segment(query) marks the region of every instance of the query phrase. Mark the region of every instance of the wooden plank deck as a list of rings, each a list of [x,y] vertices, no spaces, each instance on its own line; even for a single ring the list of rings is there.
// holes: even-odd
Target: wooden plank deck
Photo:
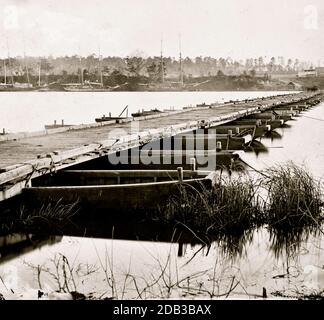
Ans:
[[[8,141],[0,141],[0,169],[12,165],[25,163],[28,160],[36,159],[38,155],[45,155],[54,151],[64,151],[90,144],[106,140],[113,131],[118,130],[130,135],[132,126],[138,125],[139,132],[166,127],[203,119],[208,120],[211,118],[225,115],[231,113],[247,110],[249,108],[255,108],[257,104],[262,101],[263,106],[273,102],[273,98],[264,100],[256,99],[254,103],[231,105],[222,105],[211,108],[199,108],[169,115],[156,118],[130,122],[119,124],[113,124],[105,126],[99,126],[92,128],[77,130],[71,130],[48,135],[39,136]],[[116,132],[118,137],[120,133]]]

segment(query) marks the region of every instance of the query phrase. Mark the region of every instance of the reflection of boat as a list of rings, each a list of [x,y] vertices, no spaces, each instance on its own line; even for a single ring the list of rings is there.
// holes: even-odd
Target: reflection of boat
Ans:
[[[263,153],[268,153],[268,148],[262,143],[260,141],[254,140],[246,151],[250,151],[253,152],[258,155],[258,154]]]
[[[0,236],[0,263],[3,263],[9,260],[16,258],[16,257],[46,245],[54,244],[61,241],[62,236],[42,236],[42,237],[30,235],[20,234],[10,234],[12,235]]]
[[[141,111],[135,112],[137,113],[135,113],[130,114],[134,117],[148,116],[158,114],[163,112],[159,110],[155,108],[156,109],[152,109],[148,111],[143,110]]]
[[[34,182],[33,187],[28,187],[23,190],[27,200],[31,199],[33,205],[37,204],[41,205],[45,202],[54,202],[61,201],[64,203],[73,203],[78,202],[85,206],[101,208],[125,210],[140,209],[155,209],[160,205],[165,204],[167,199],[172,195],[178,193],[180,185],[192,187],[199,189],[203,185],[208,188],[212,186],[214,182],[215,172],[183,170],[179,167],[178,170],[82,170],[61,171],[43,181]]]

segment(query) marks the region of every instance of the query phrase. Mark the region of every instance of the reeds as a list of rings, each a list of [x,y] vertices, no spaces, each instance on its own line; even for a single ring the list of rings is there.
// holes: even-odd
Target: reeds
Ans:
[[[265,225],[271,228],[283,228],[289,230],[313,224],[319,226],[323,218],[323,206],[321,186],[306,169],[290,163],[273,167],[266,170],[266,174],[262,173],[262,177],[253,179],[246,174],[227,176],[220,175],[218,181],[210,191],[205,188],[194,189],[184,184],[180,186],[179,193],[171,197],[165,207],[160,212],[162,219],[175,223],[180,223],[185,225],[195,232],[208,236],[217,236],[221,234],[243,235],[248,230]]]
[[[322,219],[322,194],[320,182],[316,181],[314,177],[304,168],[290,162],[284,165],[278,165],[267,170],[267,174],[268,178],[264,181],[268,196],[266,212],[267,222],[269,226],[273,226],[285,228],[296,228],[315,223]]]
[[[196,231],[207,236],[216,233],[228,232],[233,233],[237,233],[258,225],[262,218],[262,208],[256,193],[258,186],[251,180],[241,175],[235,178],[220,176],[214,187],[210,191],[203,186],[198,189],[195,189],[185,184],[179,186],[179,190],[178,194],[171,197],[166,205],[160,213],[165,220],[183,224]]]
[[[233,232],[245,230],[259,225],[262,220],[262,205],[257,194],[259,186],[257,181],[255,181],[246,176],[240,175],[237,177],[229,177],[221,178],[212,191],[212,199],[211,200],[217,209],[214,213],[214,224],[213,228],[220,230]]]

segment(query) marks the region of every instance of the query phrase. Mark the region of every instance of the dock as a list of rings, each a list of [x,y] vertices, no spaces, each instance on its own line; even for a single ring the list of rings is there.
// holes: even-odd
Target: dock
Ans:
[[[160,141],[171,139],[200,131],[216,130],[215,139],[207,138],[209,140],[215,140],[215,154],[232,156],[236,151],[240,150],[253,139],[283,124],[298,112],[318,103],[323,100],[323,94],[319,92],[291,94],[227,103],[218,103],[185,109],[166,112],[140,117],[106,121],[97,123],[68,126],[31,133],[0,135],[0,201],[7,200],[21,193],[23,189],[33,185],[33,180],[47,174],[65,169],[82,169],[82,165],[89,169],[88,164],[95,160],[106,161],[107,156],[139,148]],[[160,152],[158,146],[153,150],[163,156],[164,151]],[[202,137],[202,145],[206,146],[205,137]],[[195,156],[194,152],[197,147],[190,151],[191,156]]]

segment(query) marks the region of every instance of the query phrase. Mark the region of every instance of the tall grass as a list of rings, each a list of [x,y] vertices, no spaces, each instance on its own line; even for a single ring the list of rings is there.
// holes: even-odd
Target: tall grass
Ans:
[[[267,223],[271,226],[286,228],[295,228],[314,223],[322,219],[322,193],[320,184],[305,168],[297,166],[295,163],[290,162],[284,165],[278,165],[267,170],[267,174],[268,178],[264,181],[268,196],[266,213]]]
[[[185,225],[193,231],[208,237],[223,234],[242,236],[247,230],[267,224],[271,228],[280,228],[288,230],[292,230],[306,226],[313,225],[320,226],[323,218],[323,206],[321,185],[306,169],[293,163],[288,163],[267,169],[260,178],[252,178],[245,174],[226,176],[220,175],[218,181],[210,191],[203,187],[198,190],[184,184],[179,186],[180,190],[177,195],[173,195],[160,212],[163,219],[169,222]]]
[[[243,175],[239,175],[238,177],[227,177],[221,178],[212,191],[212,202],[217,209],[214,213],[213,217],[214,219],[214,225],[218,230],[229,231],[233,232],[238,231],[245,230],[258,225],[262,220],[263,211],[262,210],[262,203],[257,193],[259,186],[258,182],[253,180],[247,176]]]
[[[171,197],[160,213],[165,220],[184,225],[206,236],[224,232],[236,233],[240,233],[245,230],[258,225],[262,220],[262,205],[258,200],[257,191],[258,187],[256,183],[245,176],[240,175],[237,178],[220,176],[214,187],[210,191],[203,186],[198,190],[184,184],[179,186],[180,189],[178,194]]]

